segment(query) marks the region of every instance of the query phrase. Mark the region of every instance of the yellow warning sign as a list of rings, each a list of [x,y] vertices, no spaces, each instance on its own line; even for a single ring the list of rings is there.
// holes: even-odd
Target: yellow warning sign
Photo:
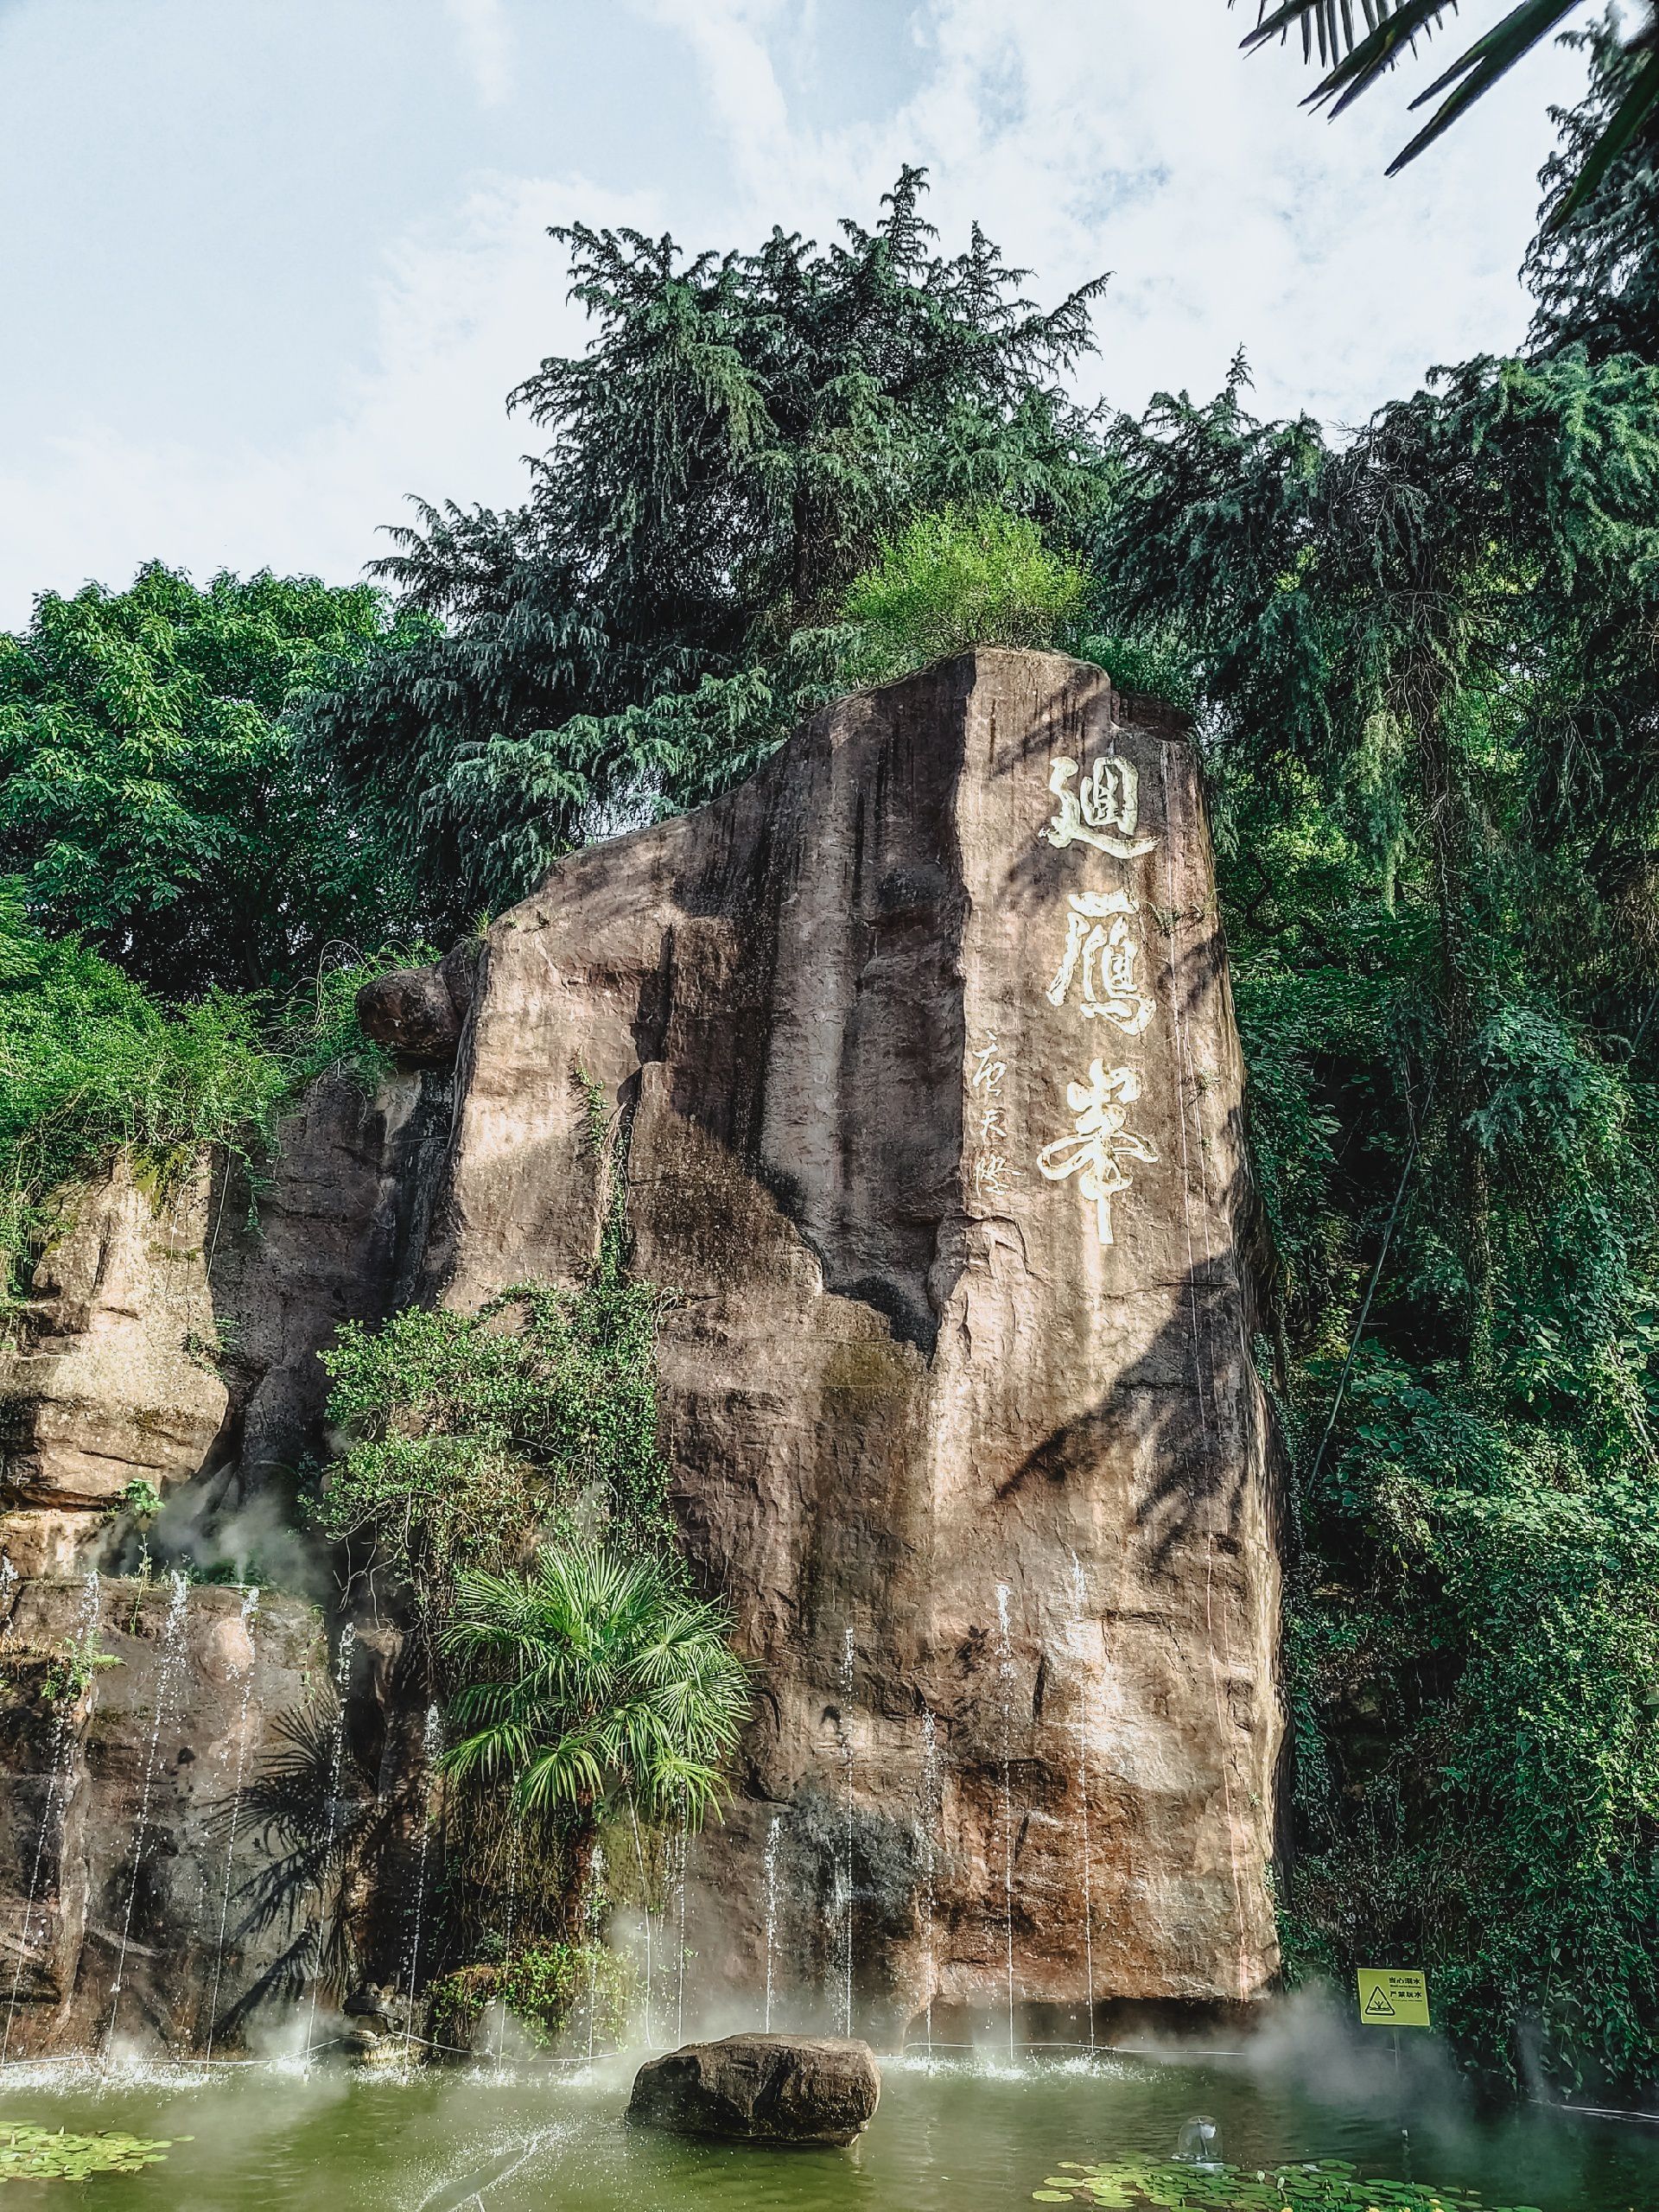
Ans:
[[[1426,1976],[1417,1970],[1357,1969],[1357,1987],[1361,2024],[1389,2028],[1427,2028],[1431,2026]]]

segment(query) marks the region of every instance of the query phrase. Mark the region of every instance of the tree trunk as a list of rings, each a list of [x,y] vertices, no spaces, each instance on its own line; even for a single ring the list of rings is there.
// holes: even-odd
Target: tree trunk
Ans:
[[[583,1942],[588,1936],[589,1907],[594,1865],[599,1834],[599,1826],[594,1808],[589,1803],[581,1806],[566,1836],[565,1929],[565,1940],[575,1945]]]
[[[1470,1123],[1481,1098],[1471,1054],[1481,1019],[1477,931],[1472,910],[1471,861],[1476,830],[1466,788],[1448,747],[1444,713],[1444,685],[1437,671],[1418,671],[1408,683],[1415,696],[1413,712],[1441,950],[1447,1064],[1444,1077],[1445,1104],[1464,1216],[1465,1262],[1471,1293],[1464,1370],[1471,1383],[1484,1382],[1491,1376],[1495,1300],[1490,1174],[1483,1150]]]

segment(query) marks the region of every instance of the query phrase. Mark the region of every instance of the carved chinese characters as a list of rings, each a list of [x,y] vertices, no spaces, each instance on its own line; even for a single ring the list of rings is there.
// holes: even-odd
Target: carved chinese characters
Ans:
[[[1129,860],[1154,850],[1155,840],[1135,838],[1138,814],[1138,773],[1132,763],[1112,754],[1098,757],[1075,792],[1071,789],[1071,779],[1077,774],[1077,763],[1061,756],[1052,760],[1049,789],[1059,801],[1059,810],[1042,834],[1049,843],[1062,849],[1075,842],[1086,844],[1119,859]]]
[[[1007,1072],[1007,1063],[1001,1058],[995,1038],[973,1053],[974,1072],[969,1082],[976,1096],[982,1147],[976,1157],[973,1175],[976,1193],[982,1197],[1006,1197],[1011,1191],[1010,1175],[1016,1173],[1007,1157],[1006,1110],[999,1094]]]
[[[1154,1010],[1153,1001],[1134,988],[1140,949],[1128,918],[1138,912],[1135,900],[1122,890],[1103,893],[1085,893],[1071,896],[1067,940],[1061,965],[1046,995],[1057,1008],[1066,1003],[1075,983],[1083,1015],[1104,1018],[1134,1038],[1144,1032]]]
[[[1095,1205],[1097,1236],[1103,1246],[1114,1244],[1111,1198],[1133,1188],[1121,1162],[1125,1158],[1155,1164],[1159,1155],[1149,1140],[1127,1128],[1127,1109],[1141,1096],[1139,1071],[1127,1065],[1107,1070],[1099,1058],[1090,1064],[1087,1083],[1068,1083],[1066,1101],[1075,1115],[1073,1133],[1044,1147],[1038,1158],[1039,1171],[1048,1179],[1058,1181],[1077,1175],[1080,1193]]]
[[[1115,1243],[1112,1202],[1134,1188],[1125,1161],[1156,1164],[1159,1155],[1152,1140],[1129,1127],[1130,1111],[1141,1095],[1141,1072],[1133,1064],[1108,1066],[1104,1055],[1090,1061],[1086,1079],[1066,1084],[1066,1103],[1073,1116],[1071,1130],[1041,1147],[1035,1164],[1045,1179],[1058,1183],[1076,1179],[1080,1195],[1093,1205],[1096,1236],[1102,1247]],[[1046,996],[1056,1009],[1075,1008],[1084,1019],[1110,1023],[1128,1039],[1141,1037],[1156,1011],[1154,1001],[1137,986],[1143,950],[1137,931],[1138,904],[1128,889],[1073,892],[1067,899],[1065,944]],[[1064,756],[1052,760],[1049,787],[1059,807],[1040,835],[1059,851],[1081,844],[1124,861],[1154,851],[1156,840],[1139,836],[1138,773],[1131,760],[1103,753],[1079,776],[1078,763]]]

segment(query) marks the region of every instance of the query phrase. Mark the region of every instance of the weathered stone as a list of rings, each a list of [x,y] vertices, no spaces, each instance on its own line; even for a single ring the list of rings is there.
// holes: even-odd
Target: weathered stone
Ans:
[[[62,1229],[39,1263],[15,1342],[0,1349],[0,1544],[20,1575],[67,1573],[102,1531],[116,1494],[138,1480],[162,1494],[200,1470],[225,1421],[230,1394],[214,1363],[218,1332],[205,1259],[214,1214],[208,1162],[170,1188],[156,1190],[124,1158],[69,1200]]]
[[[1278,1965],[1266,1870],[1274,1840],[1278,1589],[1268,1418],[1252,1364],[1243,1084],[1197,760],[1179,721],[1063,657],[987,651],[826,709],[742,788],[700,811],[580,852],[489,931],[429,1262],[429,1285],[462,1306],[525,1278],[578,1281],[593,1264],[607,1198],[587,1129],[584,1080],[601,1081],[626,1123],[626,1214],[639,1272],[677,1293],[660,1335],[661,1413],[677,1510],[701,1580],[728,1598],[760,1688],[736,1802],[693,1854],[688,1914],[703,1990],[753,1999],[768,1971],[766,1844],[774,1834],[771,1972],[797,2018],[828,1989],[842,2021],[849,1955],[855,2020],[892,2034],[928,2003],[999,2010],[1016,2001],[1237,2000],[1262,1991]]]
[[[644,2064],[636,2076],[626,2117],[632,2121],[680,2133],[773,2143],[847,2145],[855,2139],[875,2113],[881,2086],[874,2055],[868,2044],[856,2039],[745,2034],[687,2046]]]
[[[286,1122],[253,1226],[245,1179],[206,1148],[190,1173],[158,1186],[119,1157],[103,1175],[66,1198],[64,1226],[40,1262],[14,1341],[0,1345],[0,1548],[20,1576],[62,1576],[109,1562],[112,1500],[130,1483],[143,1479],[162,1496],[205,1474],[223,1476],[233,1506],[318,1450],[328,1382],[317,1357],[346,1319],[376,1325],[410,1294],[449,1120],[448,1080],[434,1071],[393,1073],[373,1096],[338,1077],[319,1081]]]
[[[426,1231],[427,1211],[450,1126],[449,1078],[434,1069],[393,1072],[370,1096],[355,1083],[333,1077],[314,1086],[282,1128],[277,1154],[258,1201],[257,1229],[248,1229],[249,1193],[231,1192],[213,1269],[213,1296],[231,1343],[238,1492],[244,1497],[320,1448],[328,1383],[318,1357],[346,1320],[375,1326],[410,1295]]]
[[[684,1903],[698,1996],[719,2010],[772,1987],[782,2018],[828,2017],[895,2035],[922,2009],[1248,1999],[1277,1967],[1268,1891],[1277,1751],[1275,1505],[1266,1412],[1252,1370],[1243,1089],[1196,760],[1177,721],[1061,657],[987,652],[829,709],[740,790],[702,811],[582,852],[436,975],[460,1047],[455,1075],[405,1066],[375,1098],[327,1080],[286,1126],[256,1237],[244,1231],[247,1194],[217,1171],[152,1200],[121,1168],[90,1194],[42,1266],[18,1347],[0,1363],[1,1539],[25,1576],[94,1557],[108,1499],[137,1475],[163,1490],[201,1473],[204,1507],[221,1518],[317,1446],[327,1385],[317,1356],[343,1319],[374,1324],[418,1294],[471,1306],[513,1281],[579,1281],[593,1264],[611,1194],[588,1135],[588,1082],[614,1100],[636,1268],[672,1291],[658,1353],[673,1505],[700,1580],[728,1599],[758,1688],[732,1808],[693,1847]],[[80,1585],[46,1580],[17,1592],[0,1840],[0,1923],[23,1948],[30,2050],[96,2043],[112,1966],[105,1951],[156,1708],[159,1591],[121,1597],[131,1647],[75,1707],[69,1788],[52,1811],[54,1716],[38,1698],[41,1669],[62,1651]],[[208,2026],[170,1991],[205,1986],[218,1929],[211,1846],[188,1802],[207,1743],[224,1782],[236,1684],[234,1592],[193,1592],[181,1733],[156,1786],[168,1848],[143,1863],[127,1971],[140,2030],[183,2049]],[[419,1731],[393,1713],[397,1631],[362,1641],[385,1795]],[[298,1607],[254,1710],[273,1719],[321,1669],[310,1616]],[[234,1963],[238,1993],[278,1966],[256,1933]],[[46,1834],[38,1914],[28,1911],[30,1852]]]
[[[372,980],[358,992],[356,1004],[359,1020],[366,1036],[401,1058],[417,1064],[447,1065],[454,1059],[470,1003],[476,948],[469,944],[458,947],[439,965],[390,971]]]
[[[0,1626],[0,1950],[17,1993],[4,2018],[8,2056],[118,2047],[175,2052],[238,2044],[262,1982],[290,1998],[303,1973],[284,1959],[304,1932],[312,1875],[305,1860],[285,1893],[278,1844],[265,1822],[231,1819],[238,1787],[257,1777],[284,1745],[275,1724],[307,1706],[327,1665],[316,1612],[300,1600],[267,1592],[252,1612],[242,1591],[213,1586],[191,1588],[170,1623],[175,1594],[166,1586],[35,1580],[11,1591]],[[272,1909],[251,1913],[250,1885],[265,1884]],[[73,1667],[75,1652],[112,1663]]]

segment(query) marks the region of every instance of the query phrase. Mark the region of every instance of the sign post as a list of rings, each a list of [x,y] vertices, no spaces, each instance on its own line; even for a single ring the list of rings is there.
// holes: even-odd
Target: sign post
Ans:
[[[1360,2024],[1384,2027],[1395,2032],[1402,2028],[1430,2029],[1431,2024],[1426,1975],[1418,1970],[1359,1968],[1357,1974]]]
[[[1402,2028],[1430,2030],[1431,2021],[1426,1975],[1420,1970],[1376,1968],[1357,1969],[1359,2018],[1362,2024],[1386,2028],[1391,2032],[1397,2091],[1400,2066],[1399,2031]],[[1409,2128],[1402,2122],[1402,2135],[1407,2177],[1410,2176]]]

